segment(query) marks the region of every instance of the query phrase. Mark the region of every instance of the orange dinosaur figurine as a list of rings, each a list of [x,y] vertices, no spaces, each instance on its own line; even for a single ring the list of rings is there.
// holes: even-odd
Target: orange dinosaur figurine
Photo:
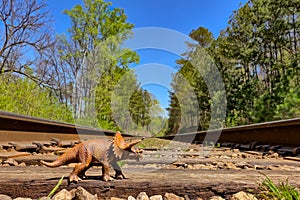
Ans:
[[[66,164],[73,163],[77,162],[78,163],[74,168],[72,172],[69,177],[69,184],[72,182],[77,182],[85,176],[85,172],[91,167],[97,165],[102,165],[102,180],[107,181],[113,180],[112,179],[109,174],[109,167],[112,166],[116,173],[114,178],[121,179],[125,178],[120,166],[116,163],[122,159],[135,158],[140,158],[141,154],[143,150],[134,148],[134,145],[142,141],[144,138],[133,141],[127,144],[119,131],[115,135],[113,142],[107,139],[102,139],[88,140],[78,144],[74,147],[66,152],[51,163],[43,161],[39,161],[44,165],[50,167],[58,167]],[[134,153],[134,155],[131,154]]]

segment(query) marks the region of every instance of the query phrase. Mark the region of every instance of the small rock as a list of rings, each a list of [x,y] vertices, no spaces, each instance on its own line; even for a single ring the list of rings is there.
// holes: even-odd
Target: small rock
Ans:
[[[172,164],[176,166],[176,167],[187,168],[188,166],[188,164],[179,162],[176,162]]]
[[[275,152],[276,153],[272,153],[266,157],[270,158],[273,158],[278,159],[279,158],[279,154]]]
[[[272,156],[277,159],[280,157],[278,153],[273,153],[273,155]]]
[[[76,187],[74,190],[73,188],[70,192],[70,193],[72,196],[73,199],[75,196],[75,194],[77,190]]]
[[[13,199],[15,200],[33,200],[31,198],[27,198],[18,197],[18,198]]]
[[[229,169],[233,169],[238,170],[239,168],[235,166],[236,165],[231,162],[226,162],[228,163],[225,163],[226,168]]]
[[[266,167],[262,165],[254,165],[255,170],[262,170],[266,169]]]
[[[194,148],[188,150],[191,152],[197,152],[199,150],[197,149],[192,149]]]
[[[68,191],[65,189],[62,190],[55,195],[53,196],[52,200],[72,200],[74,197],[74,195],[73,195]]]
[[[111,200],[126,200],[124,199],[115,197],[111,197]]]
[[[249,168],[250,165],[246,162],[244,161],[240,162],[238,162],[234,165],[237,167],[242,169],[246,169]]]
[[[17,166],[23,167],[27,166],[26,165],[23,161],[22,163]]]
[[[184,198],[182,197],[180,197],[172,193],[165,193],[164,198],[164,200],[184,200]]]
[[[225,164],[223,162],[217,161],[212,163],[214,165],[219,169],[223,169]]]
[[[136,200],[135,197],[131,196],[128,196],[128,200]]]
[[[243,154],[242,152],[241,157],[244,159],[248,158],[248,155],[244,153]]]
[[[203,164],[195,164],[193,165],[194,169],[202,169],[206,166]]]
[[[214,157],[210,155],[206,155],[205,158],[211,158]]]
[[[225,199],[219,196],[214,196],[209,199],[211,200],[225,200]]]
[[[7,164],[10,166],[18,166],[18,162],[17,162],[12,158],[10,158],[8,159],[2,163]]]
[[[187,200],[191,200],[189,196],[188,195],[184,195],[184,199]]]
[[[163,200],[163,199],[162,195],[153,195],[155,196],[151,196],[150,199],[151,200]]]
[[[220,155],[220,159],[230,159],[232,158],[226,155],[222,155],[221,157]]]
[[[233,195],[230,200],[257,200],[257,198],[253,195],[242,191],[240,192],[239,192]]]
[[[216,170],[217,168],[217,167],[211,164],[209,164],[205,165],[206,166],[202,169]]]
[[[232,149],[232,152],[237,153],[241,152],[240,151],[239,149]]]
[[[75,199],[78,200],[97,200],[97,194],[93,195],[88,192],[83,188],[82,187],[78,187],[75,193]]]
[[[279,167],[271,166],[267,166],[267,168],[265,169],[270,170],[277,170],[278,168]]]
[[[230,156],[233,158],[237,158],[238,156],[239,155],[235,153]]]
[[[139,194],[136,199],[139,200],[149,200],[149,199],[148,195],[144,192],[143,192],[139,193]]]
[[[0,194],[0,199],[3,200],[12,200],[12,198],[6,195]]]

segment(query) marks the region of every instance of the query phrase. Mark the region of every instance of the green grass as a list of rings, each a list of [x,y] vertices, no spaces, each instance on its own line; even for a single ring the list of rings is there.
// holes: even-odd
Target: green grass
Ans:
[[[120,161],[118,161],[117,164],[121,167],[123,167],[126,163],[126,161],[122,160]]]
[[[260,197],[267,200],[275,199],[282,200],[298,200],[300,199],[299,192],[295,187],[289,184],[288,180],[287,178],[285,182],[281,182],[277,184],[274,183],[267,175],[263,174],[265,176],[265,180],[261,183],[259,185],[261,191],[260,193]]]
[[[59,187],[61,185],[64,178],[64,177],[63,175],[57,184],[48,195],[47,198],[50,200],[53,196]]]
[[[157,148],[159,149],[164,147],[170,143],[172,141],[162,139],[154,138],[147,138],[145,139],[141,142],[136,145],[139,148]]]

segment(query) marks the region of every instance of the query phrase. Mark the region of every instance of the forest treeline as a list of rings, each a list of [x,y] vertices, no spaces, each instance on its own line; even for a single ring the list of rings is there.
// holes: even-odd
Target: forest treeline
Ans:
[[[225,89],[226,101],[226,117],[221,123],[226,127],[291,118],[300,117],[300,67],[299,63],[300,55],[300,0],[292,0],[279,1],[274,0],[250,0],[232,14],[227,26],[216,39],[209,30],[204,27],[200,27],[189,34],[199,44],[195,47],[191,44],[190,51],[185,53],[183,58],[177,61],[179,71],[174,77],[172,85],[173,90],[170,94],[171,104],[170,102],[169,135],[180,129],[184,130],[196,126],[199,131],[209,129],[212,118],[212,103],[210,90],[204,77],[195,65],[205,57],[209,57],[209,61],[204,64],[208,68],[209,63],[213,62],[221,75]],[[178,75],[184,76],[193,88],[197,98],[198,108],[197,114],[184,108],[188,105],[180,104],[178,100],[182,92],[182,82]],[[196,58],[194,53],[201,51],[206,51]],[[187,111],[186,115],[182,114]]]
[[[33,0],[1,0],[0,8],[0,109],[21,114],[86,125],[105,129],[116,130],[124,129],[156,133],[160,130],[171,134],[177,131],[200,130],[211,128],[212,121],[216,124],[215,128],[222,126],[227,127],[296,117],[300,116],[299,60],[300,30],[299,14],[300,0],[251,0],[232,13],[227,26],[216,39],[205,26],[191,31],[190,35],[198,44],[189,44],[189,51],[184,53],[181,59],[177,61],[178,72],[174,74],[170,96],[169,118],[167,122],[157,99],[147,91],[141,88],[136,76],[130,69],[130,64],[139,62],[139,55],[131,49],[122,48],[122,44],[133,36],[132,31],[134,24],[129,23],[123,9],[112,7],[112,3],[101,0],[83,0],[82,4],[63,12],[70,18],[71,24],[66,34],[58,34],[54,32],[51,14],[43,1]],[[214,65],[222,79],[222,83],[217,83],[217,76],[207,65]],[[212,91],[213,86],[209,82],[224,87],[224,93]],[[225,104],[225,112],[214,108],[214,104]],[[225,114],[224,119],[216,117]],[[201,71],[196,67],[201,64]]]
[[[139,63],[139,55],[130,49],[120,48],[124,41],[132,36],[133,24],[129,23],[123,9],[113,8],[110,2],[106,2],[102,0],[83,0],[82,5],[75,5],[72,9],[63,11],[70,18],[71,24],[66,34],[56,34],[53,30],[52,18],[47,6],[43,1],[35,0],[3,0],[0,4],[0,37],[0,109],[21,114],[39,117],[101,128],[111,130],[117,130],[121,128],[128,130],[138,130],[144,127],[149,132],[155,132],[161,125],[161,108],[158,101],[148,91],[141,89],[136,77],[129,68],[130,63]],[[115,114],[111,108],[112,97],[120,80],[126,73],[127,84],[132,90],[125,90],[117,97],[130,97],[130,110],[122,116],[118,114],[121,104],[115,105]],[[160,123],[150,123],[150,118],[154,122]],[[122,122],[122,127],[117,122]],[[126,117],[132,119],[130,122]]]

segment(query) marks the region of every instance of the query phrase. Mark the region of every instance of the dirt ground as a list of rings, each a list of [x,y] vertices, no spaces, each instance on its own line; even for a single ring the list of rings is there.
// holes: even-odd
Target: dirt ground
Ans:
[[[172,193],[192,200],[197,198],[208,199],[213,196],[217,195],[227,199],[233,194],[242,191],[254,193],[258,192],[258,185],[265,179],[264,174],[270,177],[275,183],[284,182],[288,177],[289,183],[300,188],[300,162],[296,160],[287,160],[275,154],[264,155],[258,152],[242,152],[232,149],[214,149],[209,154],[204,156],[200,152],[198,146],[193,146],[187,151],[183,151],[179,149],[159,150],[151,150],[145,151],[143,160],[141,162],[131,161],[124,162],[122,166],[126,179],[107,182],[101,181],[101,167],[94,167],[87,171],[88,178],[76,184],[67,185],[67,179],[72,170],[72,165],[55,168],[49,168],[38,165],[40,160],[44,160],[53,161],[58,157],[53,154],[33,154],[14,158],[18,165],[16,166],[9,166],[3,161],[0,167],[0,194],[5,194],[13,198],[20,197],[29,197],[35,199],[46,196],[55,186],[63,175],[65,178],[59,190],[65,189],[69,190],[81,186],[92,194],[97,194],[100,199],[109,199],[113,197],[123,198],[127,199],[129,195],[136,196],[141,192],[145,192],[150,196],[159,194]],[[3,156],[11,152],[2,152]],[[114,175],[113,169],[110,176]]]
[[[97,194],[100,197],[107,199],[111,197],[127,198],[130,195],[136,196],[139,193],[145,191],[150,195],[163,194],[167,192],[173,193],[182,196],[187,196],[191,199],[195,199],[198,197],[205,199],[215,195],[223,196],[223,198],[240,191],[254,191],[258,186],[258,181],[265,178],[260,172],[265,174],[272,178],[275,182],[280,181],[285,181],[288,177],[291,184],[300,186],[300,171],[277,171],[263,170],[258,172],[257,170],[232,170],[228,169],[214,170],[167,169],[145,169],[129,167],[124,170],[127,179],[121,180],[114,180],[110,182],[105,182],[101,181],[101,169],[95,167],[89,170],[87,179],[67,187],[67,178],[72,169],[69,167],[51,168],[51,169],[41,166],[13,167],[9,167],[0,167],[0,194],[6,194],[14,198],[19,197],[27,197],[36,198],[46,196],[57,183],[63,174],[66,177],[59,189],[65,188],[69,190],[76,187],[81,186],[93,194]]]

